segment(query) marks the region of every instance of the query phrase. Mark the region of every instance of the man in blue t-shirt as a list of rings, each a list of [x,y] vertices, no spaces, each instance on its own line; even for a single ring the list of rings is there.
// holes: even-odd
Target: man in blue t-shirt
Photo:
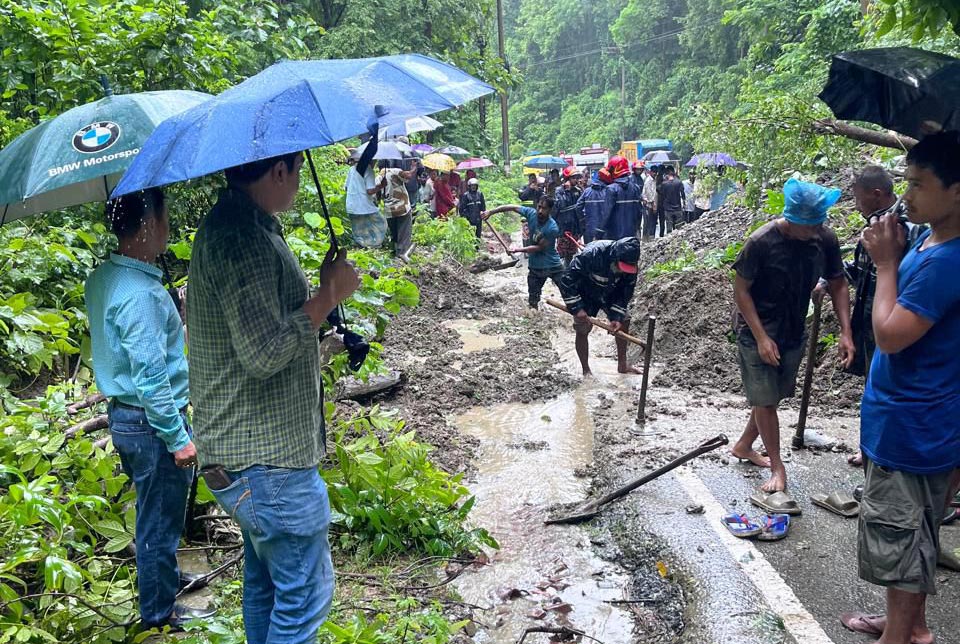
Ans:
[[[555,205],[554,199],[548,196],[540,197],[536,209],[517,205],[502,205],[481,214],[484,221],[494,214],[502,212],[518,212],[525,220],[527,235],[523,246],[510,249],[510,253],[525,253],[529,255],[528,264],[528,305],[537,310],[545,281],[550,278],[559,288],[559,280],[564,270],[562,260],[556,249],[556,243],[560,235],[559,227],[550,215]]]
[[[910,251],[903,255],[905,235],[895,216],[886,215],[863,232],[862,242],[876,267],[877,279],[871,320],[877,345],[861,407],[861,442],[866,478],[861,507],[858,537],[859,571],[861,579],[887,587],[887,612],[885,617],[846,612],[840,619],[849,629],[881,635],[880,644],[934,641],[925,621],[925,597],[934,593],[940,528],[945,506],[956,491],[960,449],[960,365],[960,279],[960,152],[960,132],[943,132],[924,139],[907,154],[907,191],[903,196],[911,222],[930,225]]]

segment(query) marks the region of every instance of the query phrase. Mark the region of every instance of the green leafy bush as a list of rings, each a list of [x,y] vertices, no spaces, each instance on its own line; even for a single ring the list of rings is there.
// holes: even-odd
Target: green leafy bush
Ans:
[[[329,490],[334,524],[347,530],[340,537],[340,545],[348,549],[369,541],[376,556],[389,550],[401,552],[416,550],[432,555],[449,556],[477,550],[482,546],[498,547],[485,529],[466,527],[466,519],[475,501],[461,481],[461,475],[450,475],[436,467],[427,457],[434,448],[415,440],[413,432],[403,432],[404,423],[394,415],[374,408],[341,423],[335,430],[336,449],[332,456],[336,467],[323,472]],[[349,436],[357,437],[348,443]]]
[[[463,263],[469,262],[477,258],[477,243],[474,227],[463,217],[453,216],[446,220],[420,216],[416,219],[413,228],[413,241],[419,246],[434,249],[434,254],[441,256],[449,256]]]

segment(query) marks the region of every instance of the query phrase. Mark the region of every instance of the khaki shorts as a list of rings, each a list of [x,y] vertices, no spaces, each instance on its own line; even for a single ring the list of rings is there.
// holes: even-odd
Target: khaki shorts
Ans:
[[[763,362],[756,346],[742,342],[738,342],[740,368],[744,392],[750,407],[769,407],[778,405],[781,400],[794,396],[798,371],[803,354],[803,346],[780,352],[780,365],[775,367]]]
[[[912,593],[936,594],[935,581],[939,544],[939,530],[944,511],[951,473],[921,475],[888,469],[876,464],[864,456],[864,464],[866,480],[861,505],[858,534],[858,565],[860,578],[871,583]]]

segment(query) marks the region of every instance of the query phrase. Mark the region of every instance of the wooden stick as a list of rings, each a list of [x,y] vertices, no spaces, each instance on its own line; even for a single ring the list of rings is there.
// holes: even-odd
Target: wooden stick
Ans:
[[[488,219],[484,219],[485,222],[505,251],[511,259],[515,260],[517,259],[515,255],[511,253],[508,246],[499,233],[493,226]]]
[[[648,319],[647,339],[644,354],[644,363],[641,388],[638,409],[637,421],[640,425],[645,423],[645,410],[650,371],[651,369],[652,355],[656,317],[651,315]]]
[[[628,334],[620,331],[611,334],[616,337],[638,345],[645,350],[646,346],[645,342],[634,336]],[[593,317],[588,317],[589,322],[594,325],[605,330],[610,331],[612,326],[608,323]],[[547,298],[545,303],[567,313],[566,305],[551,298]]]
[[[820,330],[822,305],[824,297],[822,293],[816,293],[813,298],[814,302],[813,319],[811,325],[804,380],[800,404],[799,416],[796,431],[792,441],[792,446],[797,449],[802,449],[804,445],[805,429],[810,398]]]

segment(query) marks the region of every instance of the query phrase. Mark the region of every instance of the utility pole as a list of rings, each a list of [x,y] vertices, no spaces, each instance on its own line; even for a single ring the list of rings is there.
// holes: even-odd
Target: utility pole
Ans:
[[[505,89],[500,92],[501,110],[502,152],[504,163],[504,172],[509,175],[510,171],[509,121],[508,120],[508,106],[506,90]],[[496,4],[498,29],[498,52],[499,56],[503,62],[504,67],[508,69],[505,52],[503,8],[502,4],[502,0],[497,0]]]
[[[620,65],[621,95],[621,142],[625,140],[626,108],[625,76],[625,60],[621,53],[619,60]]]

